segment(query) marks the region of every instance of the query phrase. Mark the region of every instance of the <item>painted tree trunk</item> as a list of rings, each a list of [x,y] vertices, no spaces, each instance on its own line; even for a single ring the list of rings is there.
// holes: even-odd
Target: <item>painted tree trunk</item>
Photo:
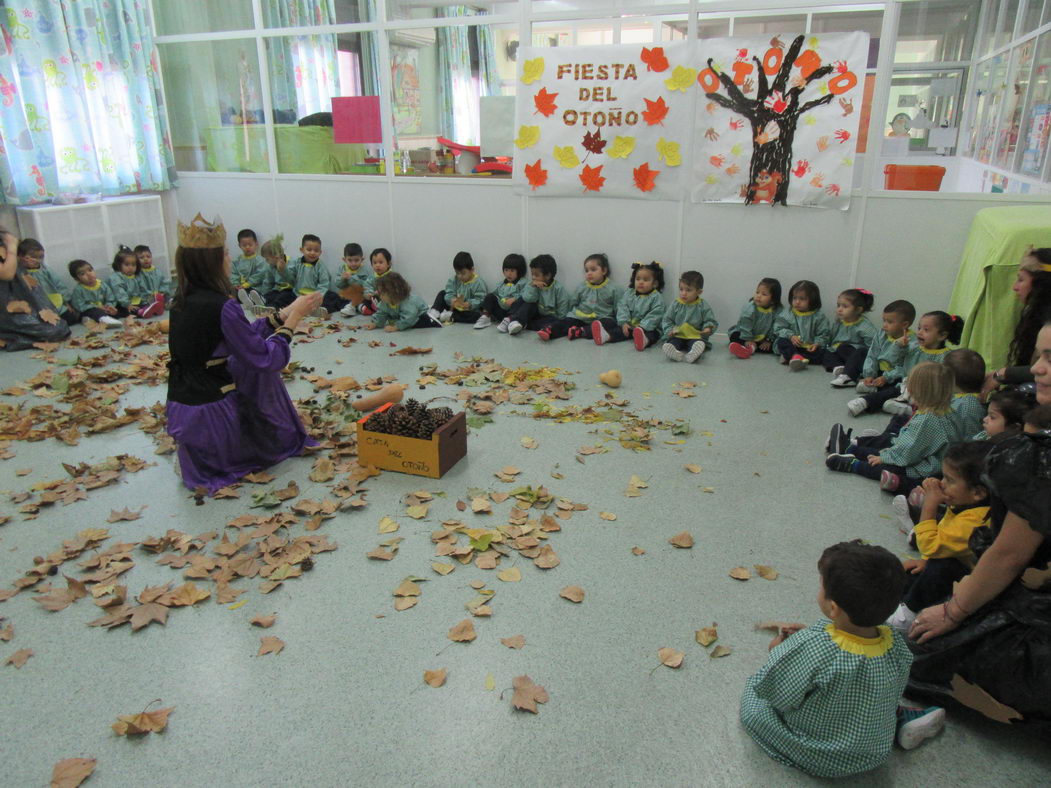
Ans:
[[[757,128],[753,123],[753,151],[749,173],[749,182],[745,202],[751,204],[758,202],[787,205],[787,196],[790,182],[793,153],[792,147],[798,119],[798,115],[793,114],[773,118],[779,129],[779,134],[776,138],[763,143],[759,141],[770,119],[764,119],[762,127]]]

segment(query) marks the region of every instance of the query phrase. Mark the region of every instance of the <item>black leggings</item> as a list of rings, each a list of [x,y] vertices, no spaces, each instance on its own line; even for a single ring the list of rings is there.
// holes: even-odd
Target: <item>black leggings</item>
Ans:
[[[761,340],[749,339],[743,339],[740,333],[735,331],[730,333],[728,336],[729,341],[741,344],[745,344],[748,342],[754,342],[756,345],[755,352],[774,353],[775,351],[775,342],[772,338],[765,337]],[[764,351],[759,348],[759,343],[763,341],[770,341],[770,348]]]
[[[852,380],[857,380],[861,373],[868,350],[864,347],[855,346],[842,342],[836,349],[825,349],[822,356],[822,362],[826,370],[830,372],[837,366],[845,366],[844,373]]]
[[[481,315],[481,311],[471,310],[462,311],[453,309],[448,303],[445,294],[445,290],[439,291],[434,301],[432,307],[435,311],[442,312],[448,310],[452,312],[452,321],[456,323],[475,323]]]
[[[633,340],[633,332],[629,332],[627,336],[624,335],[622,327],[614,318],[602,318],[599,321],[605,329],[609,336],[608,343],[614,343],[624,341]],[[648,346],[656,343],[660,336],[660,332],[656,330],[647,330],[643,330],[647,340]]]
[[[969,569],[961,562],[954,558],[945,558],[941,559],[929,559],[923,571],[917,574],[907,573],[907,581],[906,590],[902,601],[910,611],[917,613],[925,608],[940,602],[951,596],[954,583],[969,574]]]

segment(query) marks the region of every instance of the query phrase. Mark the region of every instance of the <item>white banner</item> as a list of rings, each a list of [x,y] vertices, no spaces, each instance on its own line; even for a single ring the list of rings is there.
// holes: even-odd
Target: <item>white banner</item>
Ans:
[[[519,51],[519,80],[517,88],[514,175],[523,190],[534,196],[606,196],[648,199],[681,199],[688,176],[685,157],[691,131],[697,70],[686,66],[687,45],[671,43],[652,47],[631,45],[541,48],[522,47]]]
[[[692,200],[703,201],[814,206],[846,209],[849,204],[868,50],[867,33],[831,33],[809,36],[742,37],[707,39],[698,42],[699,67],[694,146]]]

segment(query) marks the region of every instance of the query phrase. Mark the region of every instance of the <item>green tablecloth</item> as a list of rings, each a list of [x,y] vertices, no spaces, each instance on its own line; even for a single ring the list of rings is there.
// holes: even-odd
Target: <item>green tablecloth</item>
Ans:
[[[950,312],[964,317],[966,322],[961,345],[981,353],[989,368],[999,368],[1006,363],[1008,350],[1022,306],[1011,289],[1022,256],[1028,246],[1051,247],[1051,207],[1040,205],[981,209],[975,215],[964,251],[949,307]]]
[[[360,165],[366,156],[365,147],[359,144],[338,144],[333,142],[332,127],[285,125],[276,125],[275,130],[278,171],[284,173],[313,173],[324,174],[364,172]],[[207,171],[232,172],[269,172],[265,127],[258,125],[213,127],[205,130],[205,142],[207,149]]]

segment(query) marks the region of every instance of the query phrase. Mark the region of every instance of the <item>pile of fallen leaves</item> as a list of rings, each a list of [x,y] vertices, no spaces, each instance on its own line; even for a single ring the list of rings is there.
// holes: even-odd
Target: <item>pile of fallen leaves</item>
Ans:
[[[64,507],[86,498],[89,491],[115,484],[120,480],[125,472],[136,473],[151,464],[135,456],[123,454],[109,457],[102,462],[90,465],[83,463],[78,465],[62,464],[69,478],[38,482],[28,490],[11,494],[10,501],[19,505],[19,511],[24,515],[24,519],[35,519],[43,508],[61,503]]]

